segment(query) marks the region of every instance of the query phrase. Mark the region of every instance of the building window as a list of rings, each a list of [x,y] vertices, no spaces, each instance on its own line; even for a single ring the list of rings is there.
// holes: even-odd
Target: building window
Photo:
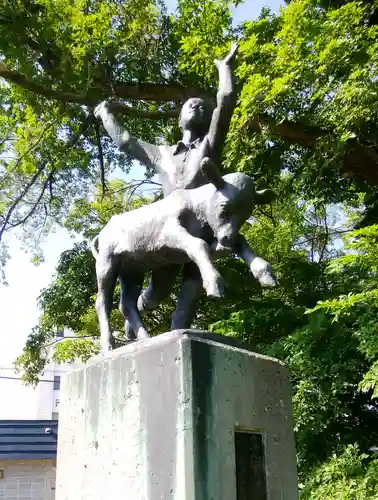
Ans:
[[[54,390],[60,390],[60,382],[61,377],[58,375],[59,376],[54,376],[53,387]]]

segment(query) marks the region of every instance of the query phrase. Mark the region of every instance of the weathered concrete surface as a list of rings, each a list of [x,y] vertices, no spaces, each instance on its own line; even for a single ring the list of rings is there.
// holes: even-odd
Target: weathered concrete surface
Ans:
[[[132,344],[91,360],[86,367],[65,375],[62,386],[58,449],[57,500],[103,500],[123,498],[133,500],[236,500],[235,457],[234,431],[239,428],[264,432],[266,473],[268,489],[268,500],[293,500],[297,498],[295,455],[291,413],[291,396],[287,368],[279,361],[253,353],[226,338],[205,332],[187,330],[170,332],[148,340]]]

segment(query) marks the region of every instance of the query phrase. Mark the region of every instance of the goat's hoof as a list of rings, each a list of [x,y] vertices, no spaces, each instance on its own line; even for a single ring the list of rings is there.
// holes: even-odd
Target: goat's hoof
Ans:
[[[221,298],[224,296],[224,284],[223,279],[220,275],[215,277],[216,278],[212,280],[204,285],[205,290],[207,295],[212,297]]]
[[[259,280],[260,283],[262,287],[266,288],[269,287],[276,287],[278,284],[278,282],[276,278],[273,274],[267,273],[266,274],[260,277]]]
[[[135,333],[134,332],[131,327],[129,322],[126,319],[125,323],[124,328],[126,340],[128,342],[135,341],[136,339]]]
[[[278,285],[277,279],[274,273],[271,265],[263,259],[259,257],[256,257],[253,262],[250,269],[253,275],[259,282],[262,287],[274,287]]]
[[[267,268],[263,269],[258,273],[256,277],[258,280],[261,286],[265,288],[271,287],[275,287],[279,284],[276,277],[270,265]]]
[[[104,355],[113,350],[112,346],[109,344],[105,345],[102,345],[100,349],[100,354]]]
[[[100,345],[100,352],[101,354],[105,354],[115,349],[115,341],[113,336],[112,338],[104,342],[101,342]]]
[[[138,332],[137,339],[140,340],[144,340],[150,338],[150,337],[147,331],[145,330],[141,330]]]

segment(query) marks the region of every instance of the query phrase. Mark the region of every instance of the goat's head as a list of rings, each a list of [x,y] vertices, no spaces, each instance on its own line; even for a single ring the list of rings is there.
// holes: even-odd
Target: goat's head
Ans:
[[[213,162],[209,159],[205,158],[201,165],[203,174],[216,189],[206,202],[207,208],[207,218],[215,236],[222,245],[227,246],[231,246],[240,228],[251,215],[256,199],[256,192],[254,184],[251,178],[245,174],[241,173],[228,174],[222,177]]]

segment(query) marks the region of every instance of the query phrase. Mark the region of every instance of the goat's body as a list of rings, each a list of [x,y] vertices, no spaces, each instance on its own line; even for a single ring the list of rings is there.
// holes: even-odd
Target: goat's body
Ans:
[[[173,223],[180,223],[192,236],[201,237],[206,240],[211,236],[211,232],[200,204],[196,204],[195,211],[196,216],[193,216],[194,210],[192,198],[187,190],[178,190],[171,193],[168,197],[151,204],[143,206],[130,212],[113,216],[99,234],[98,239],[98,252],[113,257],[119,262],[126,258],[125,266],[129,264],[131,273],[136,267],[138,271],[151,271],[158,267],[172,263],[181,264],[189,260],[185,252],[169,244],[170,240],[170,233]],[[203,187],[212,188],[209,184]]]
[[[119,261],[124,256],[131,265],[137,266],[137,270],[150,271],[162,266],[174,263],[181,264],[190,260],[183,250],[170,244],[170,237],[173,224],[177,223],[187,230],[190,235],[200,238],[210,244],[214,237],[213,231],[208,224],[205,201],[211,199],[217,190],[211,183],[191,190],[178,189],[174,191],[165,198],[149,205],[145,205],[132,211],[112,216],[107,224],[98,235],[98,253],[105,253]]]

